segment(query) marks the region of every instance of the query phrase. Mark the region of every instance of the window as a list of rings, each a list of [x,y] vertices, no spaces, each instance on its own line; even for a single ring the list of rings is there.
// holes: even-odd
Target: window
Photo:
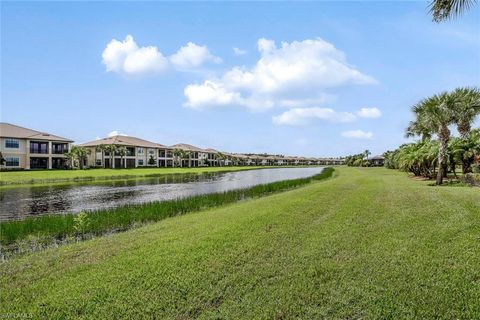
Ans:
[[[138,164],[139,166],[143,166],[144,164],[144,160],[142,159],[138,159]]]
[[[155,154],[155,150],[153,149],[149,149],[148,152],[150,155],[154,155]]]
[[[100,159],[96,159],[96,164],[97,166],[101,166],[102,164],[102,160]]]
[[[144,154],[144,148],[139,148],[137,149],[138,153],[139,154]]]
[[[19,140],[17,139],[6,139],[5,142],[5,148],[18,149],[19,147]]]
[[[6,157],[5,160],[6,161],[5,163],[7,167],[18,167],[19,165],[19,158],[17,157]]]

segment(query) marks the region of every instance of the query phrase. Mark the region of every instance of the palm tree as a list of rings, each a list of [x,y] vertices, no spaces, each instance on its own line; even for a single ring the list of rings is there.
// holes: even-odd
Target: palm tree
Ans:
[[[123,162],[123,167],[126,168],[126,160],[125,158],[128,153],[128,151],[126,147],[125,146],[121,146],[117,148],[116,152],[121,158],[121,165]]]
[[[411,108],[417,118],[411,123],[407,129],[407,136],[419,135],[422,136],[436,134],[438,137],[439,142],[438,163],[439,169],[437,175],[436,184],[439,185],[443,183],[443,178],[446,173],[446,155],[447,145],[450,138],[450,131],[448,126],[454,123],[455,119],[453,111],[457,102],[455,95],[447,92],[444,92],[425,99],[423,99]]]
[[[367,159],[368,159],[369,155],[371,155],[371,153],[368,149],[364,151],[364,158]]]
[[[459,132],[462,139],[467,139],[469,135],[472,125],[476,118],[476,117],[480,115],[480,90],[477,88],[472,88],[466,87],[464,88],[457,88],[453,93],[457,99],[457,102],[454,106],[455,118],[455,122],[457,125],[458,132]]]
[[[100,144],[102,145],[97,146],[96,151],[101,152],[102,160],[102,165],[105,169],[105,155],[106,149],[107,149],[105,144]]]
[[[75,154],[77,159],[79,163],[80,169],[84,169],[84,164],[88,157],[88,156],[91,152],[91,150],[84,147],[78,146],[73,146],[72,148],[72,152]]]
[[[114,158],[115,154],[117,151],[117,146],[113,144],[108,144],[110,145],[106,145],[105,144],[104,151],[109,153],[110,161],[110,168],[113,168],[114,166]]]
[[[72,170],[75,166],[75,161],[76,157],[77,157],[75,152],[73,152],[73,146],[70,151],[64,153],[64,157],[67,159],[68,165]]]
[[[183,150],[179,149],[174,149],[172,153],[174,157],[173,165],[174,164],[175,166],[175,162],[179,162],[180,163],[180,167],[182,166],[182,162],[181,159],[183,154]]]
[[[430,4],[430,11],[432,15],[435,22],[441,22],[449,19],[454,18],[460,15],[464,12],[468,10],[474,5],[476,4],[477,0],[433,0]]]

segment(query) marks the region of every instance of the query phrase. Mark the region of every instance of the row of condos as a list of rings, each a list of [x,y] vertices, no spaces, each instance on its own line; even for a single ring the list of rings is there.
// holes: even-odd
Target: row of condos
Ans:
[[[224,152],[209,148],[202,148],[187,144],[182,143],[168,146],[134,137],[122,135],[118,135],[85,143],[80,145],[90,150],[85,166],[92,167],[115,168],[154,167],[190,167],[213,166],[267,166],[290,165],[336,165],[343,164],[343,159],[307,158],[303,157],[275,156],[252,154],[244,154]]]
[[[84,165],[88,167],[117,168],[154,167],[189,167],[212,166],[233,166],[237,165],[248,166],[304,165],[334,165],[343,164],[343,159],[307,158],[303,157],[275,156],[252,154],[244,154],[223,152],[210,148],[206,149],[183,143],[167,146],[131,136],[118,135],[85,143],[79,145],[89,150],[89,154],[85,161]],[[4,160],[0,167],[4,169],[62,169],[67,167],[67,161],[64,154],[71,150],[73,141],[59,136],[6,123],[0,123],[0,151]]]

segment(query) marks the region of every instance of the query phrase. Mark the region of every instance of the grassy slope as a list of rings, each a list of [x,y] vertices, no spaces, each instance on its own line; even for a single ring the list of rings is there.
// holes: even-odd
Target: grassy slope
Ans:
[[[458,187],[428,187],[426,183],[409,180],[401,173],[384,169],[340,168],[337,178],[276,195],[169,219],[127,232],[50,250],[16,259],[0,265],[0,312],[28,312],[46,314],[51,319],[65,316],[96,319],[153,317],[185,319],[190,318],[339,318],[432,318],[480,318],[480,193],[478,189]]]
[[[96,179],[118,177],[139,177],[151,175],[173,174],[184,173],[200,173],[226,171],[236,171],[249,169],[262,168],[262,167],[249,166],[247,167],[211,167],[189,168],[145,168],[123,169],[102,169],[80,170],[62,170],[18,171],[8,171],[0,172],[0,184],[22,184],[31,183],[54,182],[58,180],[62,181],[80,179]]]

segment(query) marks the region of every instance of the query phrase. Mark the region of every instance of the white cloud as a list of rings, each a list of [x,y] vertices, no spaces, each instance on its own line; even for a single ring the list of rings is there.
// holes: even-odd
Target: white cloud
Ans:
[[[231,48],[233,49],[235,55],[239,56],[247,54],[247,51],[236,47]]]
[[[102,53],[102,58],[108,72],[114,72],[130,74],[134,75],[138,74],[153,73],[164,71],[168,66],[168,61],[158,49],[157,47],[152,46],[139,48],[131,35],[127,35],[124,41],[112,39]]]
[[[194,109],[200,109],[211,104],[219,105],[241,104],[242,100],[239,93],[232,92],[223,87],[219,84],[210,81],[206,81],[201,85],[188,85],[184,90],[184,94],[188,97],[188,101],[185,105]]]
[[[371,132],[367,132],[360,130],[353,130],[349,131],[345,131],[341,133],[342,136],[347,138],[362,139],[370,139],[373,137],[373,133]]]
[[[117,130],[113,130],[115,131],[111,131],[110,134],[109,132],[107,136],[109,137],[118,136],[118,135],[122,136],[126,136],[126,134],[118,132]]]
[[[171,65],[181,69],[196,68],[207,62],[220,63],[222,62],[221,58],[212,55],[206,46],[200,46],[192,42],[188,42],[186,46],[181,47],[176,53],[167,58],[160,51],[156,46],[139,47],[131,35],[127,35],[123,41],[112,39],[107,45],[102,54],[102,62],[105,64],[107,72],[114,72],[132,75],[138,75],[163,72]]]
[[[176,66],[182,68],[192,68],[200,66],[206,62],[221,63],[222,59],[218,57],[211,54],[209,50],[206,46],[199,46],[192,42],[188,42],[186,46],[181,47],[177,52],[170,57],[170,61]]]
[[[293,125],[300,126],[309,124],[313,120],[317,119],[324,120],[335,123],[342,123],[351,122],[355,120],[356,118],[354,114],[347,112],[338,112],[332,109],[328,108],[313,107],[311,108],[294,108],[287,111],[279,115],[272,118],[274,124],[279,125]]]
[[[280,100],[298,100],[311,99],[326,89],[353,84],[372,84],[376,82],[373,78],[362,73],[347,63],[344,53],[337,49],[331,44],[319,38],[314,40],[295,41],[290,43],[282,42],[278,48],[273,40],[259,39],[257,44],[260,58],[252,68],[235,67],[228,71],[219,78],[209,79],[202,84],[194,85],[200,87],[214,83],[217,87],[241,98],[236,100],[232,100],[232,104],[238,104],[253,109],[268,109],[262,101],[271,101],[271,107],[278,105]],[[207,96],[202,99],[190,100],[190,96],[186,94],[187,101],[185,105],[199,109],[211,106],[224,106],[228,104],[218,104],[216,99],[209,100]]]
[[[374,107],[375,108],[362,108],[357,112],[357,116],[363,118],[377,118],[381,117],[382,114],[380,110],[379,109]]]

